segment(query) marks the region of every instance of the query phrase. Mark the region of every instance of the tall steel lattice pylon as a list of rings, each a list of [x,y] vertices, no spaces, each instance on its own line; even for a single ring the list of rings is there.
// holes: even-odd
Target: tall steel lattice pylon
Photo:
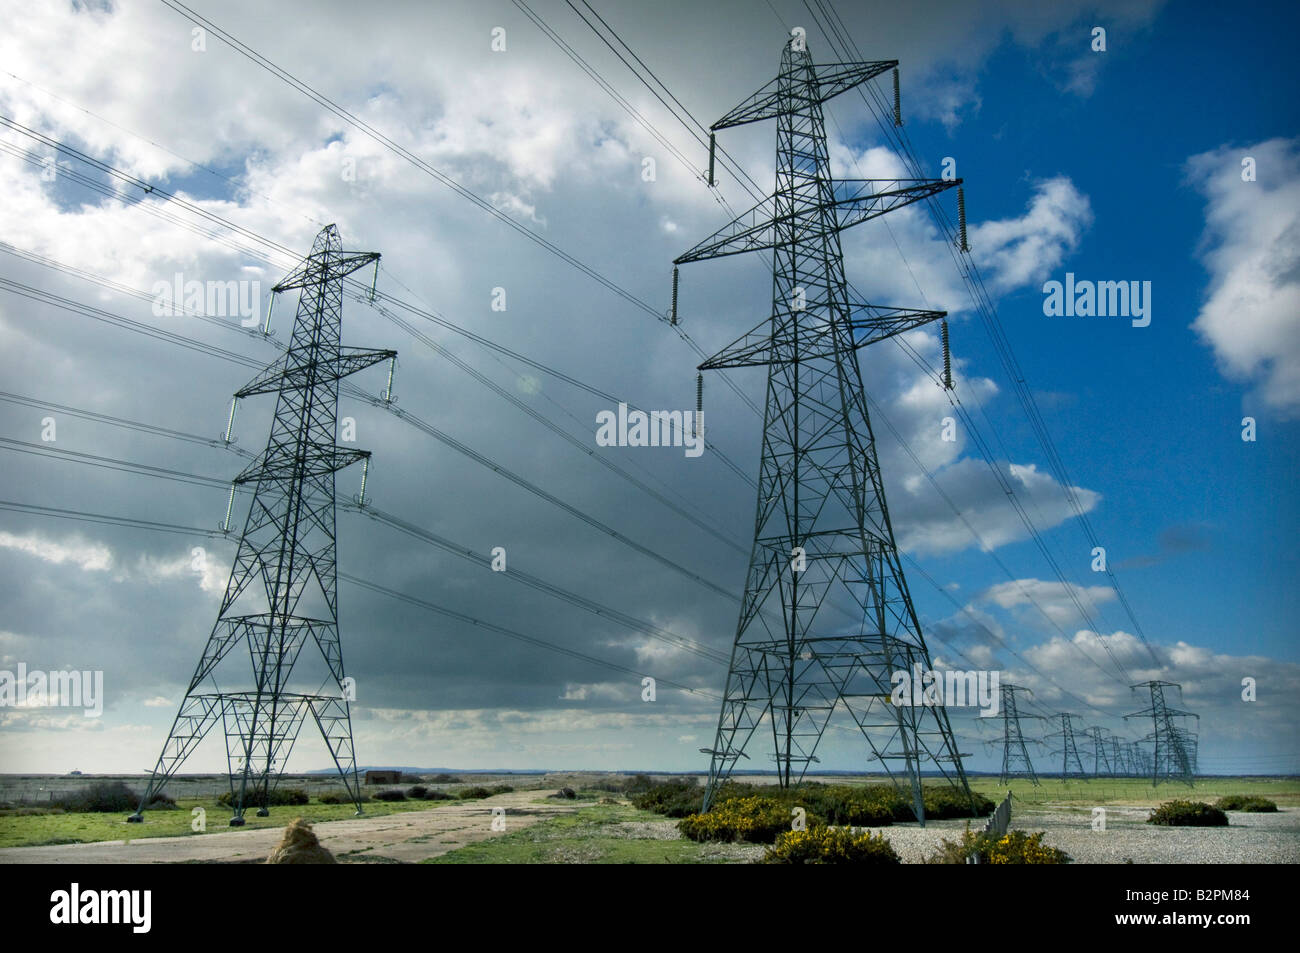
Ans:
[[[1004,682],[999,686],[1003,728],[1001,743],[1003,755],[999,783],[1006,783],[1010,778],[1027,777],[1037,787],[1040,783],[1028,752],[1027,741],[1034,740],[1024,738],[1021,722],[1022,717],[1035,718],[1039,716],[1020,714],[1016,698],[1016,692],[1032,693],[1029,689]]]
[[[234,486],[254,484],[255,492],[218,616],[133,821],[140,822],[144,809],[218,721],[225,734],[234,826],[243,825],[246,807],[257,805],[262,816],[307,715],[316,723],[359,814],[360,798],[345,672],[338,628],[336,564],[336,472],[360,460],[368,466],[369,452],[335,445],[340,379],[397,355],[395,351],[361,349],[341,346],[343,278],[379,259],[379,254],[343,251],[335,225],[320,231],[306,260],[272,289],[274,294],[297,289],[300,295],[291,341],[285,355],[236,393],[235,400],[259,394],[277,394],[275,414],[265,451],[234,480]],[[305,642],[313,641],[322,653],[331,693],[290,691],[288,683]],[[242,645],[249,654],[241,664],[229,656]]]
[[[1164,696],[1166,687],[1181,691],[1180,684],[1158,680],[1152,680],[1131,686],[1132,691],[1142,688],[1150,689],[1151,707],[1125,715],[1125,719],[1151,717],[1154,730],[1141,741],[1153,746],[1144,766],[1151,774],[1153,786],[1157,786],[1162,781],[1176,781],[1193,786],[1196,772],[1197,733],[1179,724],[1178,719],[1200,719],[1197,714],[1168,707]]]
[[[777,168],[774,194],[677,259],[675,265],[747,252],[771,250],[773,269],[772,313],[753,330],[699,366],[699,370],[764,366],[768,368],[764,433],[753,547],[714,747],[704,802],[706,811],[765,717],[769,721],[779,782],[784,787],[803,778],[834,711],[842,701],[891,780],[912,797],[918,819],[924,821],[920,782],[922,763],[930,762],[951,783],[970,794],[949,719],[941,704],[890,705],[891,674],[932,666],[902,570],[886,503],[856,350],[943,317],[945,313],[875,306],[848,294],[839,232],[960,184],[960,180],[832,180],[821,108],[827,100],[896,67],[896,61],[814,65],[799,35],[785,45],[778,77],[711,127],[712,132],[766,119],[777,121]],[[855,624],[837,629],[818,612],[836,594],[851,596]]]

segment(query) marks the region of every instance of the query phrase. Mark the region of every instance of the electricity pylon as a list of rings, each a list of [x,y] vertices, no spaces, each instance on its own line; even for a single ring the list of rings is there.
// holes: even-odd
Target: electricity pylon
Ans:
[[[1130,742],[1119,740],[1119,735],[1111,735],[1110,740],[1110,762],[1114,769],[1111,773],[1118,777],[1133,777],[1137,774],[1132,767],[1132,752],[1130,748]]]
[[[1069,713],[1058,713],[1061,723],[1061,730],[1045,736],[1049,738],[1061,737],[1062,741],[1060,751],[1052,754],[1060,753],[1062,760],[1062,769],[1061,776],[1063,781],[1071,777],[1085,777],[1086,773],[1083,768],[1077,745],[1072,718],[1077,716]]]
[[[1100,726],[1092,726],[1084,730],[1091,743],[1094,763],[1093,777],[1102,777],[1102,766],[1104,762],[1106,775],[1114,775],[1114,771],[1104,736],[1106,729]]]
[[[1018,709],[1015,692],[1033,693],[1029,689],[1004,682],[1000,686],[1000,702],[1003,722],[1002,747],[1003,753],[1000,783],[1004,783],[1011,778],[1027,776],[1035,787],[1040,784],[1028,752],[1020,721],[1021,717],[1039,717],[1032,715],[1022,716]]]
[[[1152,733],[1142,740],[1153,746],[1149,767],[1154,787],[1162,780],[1171,780],[1193,785],[1196,767],[1197,734],[1179,724],[1175,719],[1200,718],[1194,713],[1168,707],[1164,695],[1164,688],[1182,689],[1179,684],[1165,681],[1152,680],[1131,686],[1131,690],[1146,688],[1150,690],[1151,703],[1150,707],[1125,715],[1125,719],[1151,717],[1153,726]]]
[[[904,578],[886,503],[856,350],[944,317],[944,313],[875,306],[848,294],[840,240],[841,231],[960,184],[960,180],[832,180],[822,110],[825,101],[896,67],[896,61],[841,63],[815,67],[799,35],[783,49],[779,76],[712,126],[712,132],[766,119],[777,122],[777,168],[775,193],[675,260],[674,265],[748,252],[772,250],[773,310],[756,328],[698,366],[700,370],[764,366],[768,368],[764,433],[753,546],[715,742],[704,803],[706,811],[765,717],[769,724],[780,786],[802,780],[837,704],[843,702],[895,786],[908,785],[919,821],[924,822],[919,772],[927,761],[962,792],[970,792],[946,709],[923,698],[891,706],[891,674],[930,667],[930,658]],[[854,623],[836,627],[818,614],[834,593],[852,598]]]
[[[220,722],[225,734],[234,826],[243,826],[246,806],[257,804],[259,817],[266,815],[269,798],[308,713],[318,726],[350,796],[361,810],[350,717],[351,679],[346,679],[338,628],[336,562],[336,472],[360,460],[368,467],[369,452],[335,445],[340,379],[397,355],[395,351],[361,349],[341,346],[342,288],[345,276],[380,259],[378,254],[343,251],[336,226],[329,225],[318,234],[308,258],[272,289],[273,294],[298,289],[300,294],[291,341],[286,353],[235,394],[235,400],[259,394],[277,394],[275,414],[265,451],[233,480],[230,502],[236,486],[253,484],[255,491],[218,616],[137,812],[128,819],[139,823],[143,811],[212,727]],[[289,680],[304,644],[310,640],[321,650],[328,673],[325,680],[337,694],[290,692]],[[249,655],[241,665],[230,654],[244,644]],[[235,417],[233,402],[226,440]]]

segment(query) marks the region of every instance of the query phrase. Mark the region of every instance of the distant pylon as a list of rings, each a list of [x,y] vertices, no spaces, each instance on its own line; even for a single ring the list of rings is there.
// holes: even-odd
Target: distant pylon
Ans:
[[[1032,691],[1026,688],[1003,682],[1000,686],[1000,702],[1003,725],[1001,744],[1003,754],[1000,778],[1000,784],[1016,777],[1028,777],[1035,787],[1040,783],[1032,764],[1021,725],[1021,717],[1035,718],[1039,716],[1020,714],[1016,699],[1016,692],[1023,692],[1032,695]]]
[[[1171,688],[1181,692],[1180,684],[1159,680],[1153,680],[1130,686],[1133,691],[1144,687],[1150,691],[1151,705],[1147,708],[1125,715],[1125,719],[1151,717],[1153,730],[1143,741],[1152,746],[1149,769],[1154,787],[1162,781],[1176,781],[1192,785],[1195,778],[1197,734],[1179,723],[1177,719],[1200,719],[1195,713],[1169,707],[1164,696],[1164,689]]]
[[[396,356],[396,351],[361,349],[341,346],[342,284],[348,274],[379,260],[378,253],[343,252],[335,225],[320,231],[306,260],[271,290],[275,293],[300,289],[297,313],[287,353],[235,394],[236,399],[259,394],[277,394],[275,414],[265,451],[234,480],[235,485],[253,484],[255,491],[218,616],[136,814],[128,819],[137,822],[151,801],[213,726],[220,722],[225,734],[234,826],[243,825],[246,806],[256,805],[263,816],[305,718],[310,715],[320,730],[344,784],[360,813],[360,796],[348,701],[355,696],[345,673],[338,629],[334,474],[354,462],[369,460],[370,452],[336,445],[339,379]],[[310,640],[321,650],[332,693],[289,691],[289,680],[303,646]],[[242,665],[235,663],[242,653],[222,664],[241,644],[248,649]]]
[[[1057,713],[1061,723],[1061,729],[1047,736],[1049,738],[1061,737],[1061,749],[1052,753],[1061,755],[1062,761],[1062,767],[1061,774],[1062,780],[1072,777],[1082,777],[1086,776],[1079,753],[1072,718],[1077,717],[1069,713]]]
[[[1092,726],[1084,730],[1090,741],[1094,764],[1093,777],[1103,776],[1103,764],[1105,775],[1113,775],[1114,772],[1105,735],[1106,729],[1100,726]]]
[[[1110,745],[1110,762],[1112,766],[1112,775],[1117,776],[1133,776],[1127,761],[1127,754],[1118,736],[1112,734],[1109,739]]]
[[[970,791],[943,701],[909,696],[907,704],[890,704],[894,675],[933,667],[903,573],[889,515],[856,350],[941,318],[945,313],[875,306],[848,293],[840,239],[841,231],[960,184],[960,180],[833,180],[821,107],[828,100],[894,68],[897,61],[838,63],[816,68],[800,33],[784,46],[779,76],[712,126],[710,132],[772,118],[778,127],[775,193],[675,260],[674,265],[748,252],[772,250],[773,310],[754,329],[699,366],[700,370],[767,367],[766,409],[753,547],[718,725],[713,745],[704,808],[732,771],[760,724],[769,724],[779,785],[786,787],[805,776],[833,713],[843,704],[894,784],[909,793],[922,824],[921,766],[928,763],[967,797]],[[855,623],[833,626],[819,610],[836,595],[849,597]]]

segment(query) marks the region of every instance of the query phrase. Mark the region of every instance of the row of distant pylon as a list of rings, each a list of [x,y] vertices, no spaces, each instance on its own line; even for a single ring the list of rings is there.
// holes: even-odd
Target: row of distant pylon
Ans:
[[[1059,760],[1060,779],[1096,777],[1151,777],[1153,786],[1162,782],[1175,781],[1191,784],[1197,772],[1198,733],[1186,727],[1186,719],[1199,719],[1194,713],[1168,707],[1164,695],[1165,688],[1182,689],[1177,683],[1153,680],[1130,687],[1149,690],[1151,702],[1148,707],[1125,715],[1124,719],[1151,718],[1152,732],[1137,741],[1123,739],[1101,726],[1077,727],[1077,714],[1058,712],[1050,715],[1022,714],[1017,703],[1017,693],[1033,694],[1028,688],[1004,683],[1000,687],[1003,729],[1001,741],[1003,753],[1000,781],[1023,776],[1038,786],[1039,780],[1028,751],[1029,744],[1045,745],[1048,739],[1060,742],[1049,753]],[[1026,738],[1021,725],[1021,718],[1038,719],[1060,727],[1042,738]],[[1079,735],[1084,737],[1084,752],[1080,751]],[[1091,770],[1085,768],[1085,755],[1091,762]]]

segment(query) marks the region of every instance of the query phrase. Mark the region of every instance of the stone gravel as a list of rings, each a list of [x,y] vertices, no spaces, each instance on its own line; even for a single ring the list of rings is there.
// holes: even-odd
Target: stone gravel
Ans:
[[[1105,830],[1092,830],[1091,810],[1013,810],[1010,828],[1032,832],[1045,831],[1044,843],[1065,851],[1076,863],[1121,864],[1201,863],[1206,864],[1275,863],[1300,863],[1300,810],[1285,809],[1273,814],[1229,812],[1230,826],[1215,828],[1167,827],[1145,824],[1150,809],[1110,806],[1106,808]],[[923,829],[911,823],[870,829],[885,834],[904,863],[921,863],[937,850],[942,839],[958,840],[965,827],[965,820],[932,821]],[[982,822],[972,823],[972,830],[982,827]]]

